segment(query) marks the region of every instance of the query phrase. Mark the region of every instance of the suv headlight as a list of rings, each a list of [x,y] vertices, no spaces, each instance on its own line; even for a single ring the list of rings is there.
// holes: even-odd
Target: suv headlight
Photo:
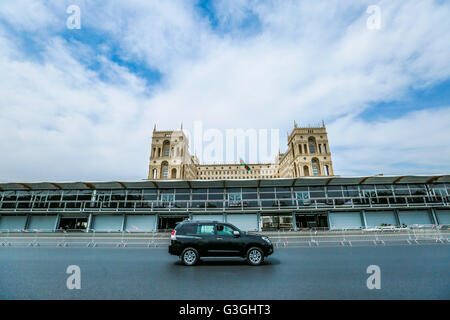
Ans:
[[[272,244],[269,238],[264,236],[261,238],[270,245]]]

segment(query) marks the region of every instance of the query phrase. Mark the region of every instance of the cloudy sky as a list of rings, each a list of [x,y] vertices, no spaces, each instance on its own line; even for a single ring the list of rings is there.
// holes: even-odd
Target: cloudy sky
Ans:
[[[204,129],[279,129],[281,152],[285,149],[286,133],[292,129],[294,119],[300,125],[316,124],[324,120],[327,126],[335,173],[341,175],[404,174],[425,174],[450,173],[450,1],[408,0],[248,1],[242,0],[212,1],[152,1],[148,0],[106,1],[0,0],[0,181],[123,180],[146,178],[152,131],[155,123],[159,129],[192,128],[195,121],[201,121]],[[369,5],[377,5],[381,11],[381,29],[369,29],[366,22],[372,14],[366,12]],[[69,29],[67,7],[77,5],[81,11],[81,29]]]

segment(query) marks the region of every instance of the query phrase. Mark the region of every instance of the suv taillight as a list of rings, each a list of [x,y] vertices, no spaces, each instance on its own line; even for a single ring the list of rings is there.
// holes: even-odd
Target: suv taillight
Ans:
[[[176,240],[176,230],[173,230],[171,233],[171,240]]]

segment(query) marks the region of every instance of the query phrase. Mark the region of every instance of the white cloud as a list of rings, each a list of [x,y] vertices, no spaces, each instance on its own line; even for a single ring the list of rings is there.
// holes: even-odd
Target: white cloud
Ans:
[[[82,32],[103,32],[99,52],[85,44],[66,40],[57,35],[65,25],[65,2],[49,5],[41,1],[33,1],[35,11],[30,11],[25,2],[3,2],[0,6],[0,146],[3,156],[0,160],[0,180],[138,179],[146,177],[151,134],[155,122],[159,128],[178,128],[181,121],[188,130],[195,120],[202,120],[205,128],[281,128],[280,145],[285,145],[284,132],[290,130],[294,119],[301,124],[316,123],[325,119],[329,125],[329,137],[337,174],[392,172],[403,170],[395,163],[403,162],[434,171],[448,170],[450,158],[447,139],[440,137],[450,119],[449,108],[405,114],[398,119],[374,123],[359,119],[357,115],[372,103],[403,98],[409,88],[424,88],[450,77],[450,33],[450,4],[430,1],[378,1],[382,11],[382,30],[374,31],[366,29],[366,8],[372,1],[282,1],[256,2],[252,1],[216,2],[220,26],[219,31],[213,29],[207,19],[186,2],[133,0],[104,2],[76,1],[82,9]],[[147,68],[155,68],[163,72],[163,82],[148,96],[147,82],[103,56],[111,50],[109,42],[117,43],[123,59],[138,60]],[[34,32],[41,37],[42,61],[30,59],[16,46],[17,36],[1,24],[2,20],[17,31]],[[242,20],[259,18],[260,32],[240,35]],[[438,138],[432,143],[413,130],[420,126],[426,128],[428,136]],[[98,70],[90,70],[84,62],[94,60],[101,66]],[[420,117],[426,121],[419,126]]]
[[[450,132],[450,106],[445,108],[424,110],[412,112],[400,118],[380,120],[368,123],[350,116],[339,119],[328,127],[331,150],[334,154],[334,163],[335,171],[342,175],[357,175],[370,173],[375,174],[379,173],[390,174],[409,174],[416,173],[420,174],[431,173],[438,174],[447,173],[450,169],[450,148],[450,136],[446,133]]]

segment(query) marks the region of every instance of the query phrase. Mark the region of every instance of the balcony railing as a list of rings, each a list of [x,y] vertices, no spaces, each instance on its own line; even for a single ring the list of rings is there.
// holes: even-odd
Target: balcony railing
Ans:
[[[45,212],[72,211],[133,211],[137,212],[146,211],[155,211],[166,210],[170,211],[203,210],[249,210],[253,209],[262,210],[277,210],[290,209],[305,210],[330,208],[398,208],[411,207],[450,206],[449,196],[408,196],[397,196],[375,197],[318,198],[304,199],[269,199],[225,200],[190,200],[168,201],[153,200],[143,201],[125,201],[121,200],[107,201],[48,201],[42,202],[20,201],[4,201],[0,203],[0,211],[14,212],[18,211]]]

